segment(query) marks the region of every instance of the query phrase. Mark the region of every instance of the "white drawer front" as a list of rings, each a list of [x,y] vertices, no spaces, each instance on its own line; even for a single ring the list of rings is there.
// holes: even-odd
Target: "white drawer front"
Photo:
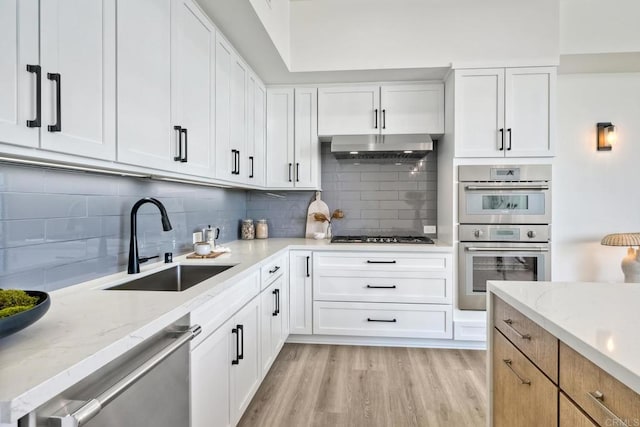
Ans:
[[[314,334],[361,336],[452,339],[452,309],[450,305],[362,303],[324,302],[314,302]]]
[[[350,269],[376,271],[445,271],[449,267],[451,255],[449,254],[397,253],[391,252],[334,252],[330,253],[314,253],[314,263],[315,271],[320,272],[327,270],[339,270],[344,271]]]
[[[314,300],[331,301],[348,301],[406,303],[421,303],[444,304],[452,302],[447,279],[441,274],[425,273],[419,274],[372,272],[346,272],[341,275],[320,275],[314,287]]]
[[[264,264],[261,269],[261,290],[263,290],[272,282],[283,274],[287,266],[287,253],[279,256]]]

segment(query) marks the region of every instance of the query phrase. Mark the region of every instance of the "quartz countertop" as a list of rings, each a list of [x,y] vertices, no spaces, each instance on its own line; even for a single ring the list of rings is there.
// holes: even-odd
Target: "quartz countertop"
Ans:
[[[181,264],[235,265],[229,269],[183,292],[121,291],[108,292],[103,289],[129,280],[133,277],[122,272],[51,292],[51,308],[42,319],[22,331],[0,340],[0,426],[15,425],[16,420],[52,398],[62,391],[134,347],[141,342],[228,289],[264,262],[284,251],[297,249],[320,251],[358,251],[363,250],[380,251],[452,253],[452,246],[438,243],[433,245],[415,244],[332,244],[327,241],[297,238],[238,241],[225,244],[232,251],[214,259],[189,260],[184,256],[176,257],[173,264],[142,264],[140,276]]]
[[[640,300],[640,284],[616,283],[515,282],[505,282],[489,281],[488,290],[499,297],[624,384],[640,394],[640,333],[637,328],[640,323],[640,311],[638,307]]]

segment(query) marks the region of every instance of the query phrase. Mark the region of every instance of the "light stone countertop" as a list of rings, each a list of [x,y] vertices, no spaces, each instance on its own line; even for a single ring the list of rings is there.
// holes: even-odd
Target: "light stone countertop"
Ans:
[[[209,260],[187,260],[185,256],[176,257],[173,264],[158,263],[141,265],[141,276],[180,264],[235,265],[229,269],[183,292],[123,291],[109,292],[102,289],[130,280],[132,276],[122,272],[51,292],[51,307],[44,317],[24,330],[0,340],[0,426],[15,425],[17,419],[28,413],[82,379],[201,305],[234,286],[238,281],[271,258],[287,250],[342,251],[383,251],[452,253],[452,246],[438,243],[434,245],[408,244],[332,244],[325,240],[315,240],[298,238],[284,239],[273,238],[265,240],[237,241],[223,245],[231,248],[231,252]]]
[[[640,333],[638,329],[640,322],[640,284],[614,283],[517,282],[504,282],[488,281],[488,290],[499,297],[624,384],[640,394]]]

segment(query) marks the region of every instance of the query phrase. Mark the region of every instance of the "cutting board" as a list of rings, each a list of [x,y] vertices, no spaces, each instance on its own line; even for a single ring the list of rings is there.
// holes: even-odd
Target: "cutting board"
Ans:
[[[322,201],[320,192],[316,192],[315,200],[310,203],[308,210],[307,217],[306,229],[305,238],[313,238],[314,232],[321,232],[326,233],[328,227],[328,223],[326,222],[315,221],[313,217],[313,213],[322,213],[328,218],[330,218],[330,213],[327,204]]]

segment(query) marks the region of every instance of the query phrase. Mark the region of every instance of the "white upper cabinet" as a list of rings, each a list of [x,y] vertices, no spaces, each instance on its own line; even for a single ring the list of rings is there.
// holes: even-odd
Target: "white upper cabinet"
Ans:
[[[117,158],[121,162],[165,170],[175,170],[179,133],[173,129],[171,115],[171,0],[139,0],[135,1],[119,0],[117,7],[117,77],[118,81],[117,94],[117,119],[118,141]]]
[[[318,96],[318,134],[324,136],[364,134],[410,134],[421,133],[440,134],[444,132],[444,86],[440,83],[421,83],[417,84],[370,86],[345,86],[320,88]]]
[[[247,169],[246,141],[247,129],[246,125],[247,119],[247,91],[248,67],[238,56],[234,56],[232,64],[231,80],[230,129],[230,135],[231,149],[235,151],[234,171],[235,175],[234,181],[242,183],[246,182],[248,178]]]
[[[41,72],[39,57],[39,35],[38,0],[1,0],[0,5],[0,71],[0,143],[6,143],[34,147],[39,146],[39,127],[43,121],[37,122],[40,117],[37,102],[37,89],[42,82],[37,79]]]
[[[381,86],[381,134],[439,134],[444,133],[444,85],[439,84],[418,84]]]
[[[380,86],[355,86],[351,87],[345,86],[320,88],[318,95],[318,135],[330,135],[377,134],[380,130],[379,116],[380,108]]]
[[[246,160],[246,170],[244,174],[246,178],[246,183],[257,186],[264,186],[265,180],[266,118],[266,90],[254,74],[250,74],[247,81],[247,119],[246,123],[247,131]]]
[[[294,183],[295,188],[304,188],[315,189],[319,187],[320,179],[320,149],[317,128],[317,88],[296,88],[294,102],[294,160],[295,162],[294,173],[295,178]]]
[[[172,17],[172,75],[171,79],[172,119],[176,137],[179,137],[178,153],[174,156],[184,167],[179,170],[192,174],[211,177],[213,170],[214,113],[214,66],[213,57],[215,46],[215,29],[207,18],[191,0],[178,0],[173,4]]]
[[[114,161],[116,145],[115,122],[116,69],[115,0],[52,0],[40,2],[40,18],[42,82],[42,113],[41,148]]]
[[[290,88],[274,88],[267,90],[267,172],[266,182],[268,188],[293,188],[294,140],[294,90]]]
[[[539,157],[552,156],[555,124],[556,69],[552,67],[535,67],[531,68],[486,69],[474,70],[456,70],[455,75],[455,140],[457,157]]]

